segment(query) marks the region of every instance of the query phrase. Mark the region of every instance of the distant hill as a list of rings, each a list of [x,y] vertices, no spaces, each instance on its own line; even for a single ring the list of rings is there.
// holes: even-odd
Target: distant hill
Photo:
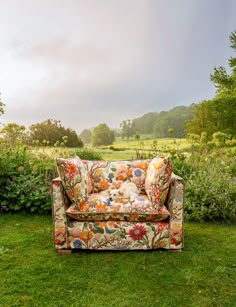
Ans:
[[[168,111],[161,111],[160,113],[156,112],[151,112],[147,113],[140,117],[133,119],[133,126],[135,134],[151,134],[155,137],[160,137],[160,138],[169,136],[168,129],[171,128],[174,130],[173,137],[179,137],[177,138],[185,137],[185,123],[192,118],[192,110],[191,106],[178,106]]]

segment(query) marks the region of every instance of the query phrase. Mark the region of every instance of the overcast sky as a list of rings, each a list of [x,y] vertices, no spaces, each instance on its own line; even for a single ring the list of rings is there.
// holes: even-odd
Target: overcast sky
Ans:
[[[209,76],[215,66],[227,66],[227,59],[233,54],[229,46],[229,34],[236,29],[236,0],[230,0],[23,0],[0,0],[0,89],[7,113],[0,118],[1,123],[15,122],[27,126],[49,118],[61,120],[64,126],[73,128],[79,133],[85,128],[93,127],[101,123],[106,123],[111,127],[118,127],[122,120],[134,118],[148,112],[157,112],[170,109],[178,105],[188,105],[213,97],[215,88],[209,80]]]

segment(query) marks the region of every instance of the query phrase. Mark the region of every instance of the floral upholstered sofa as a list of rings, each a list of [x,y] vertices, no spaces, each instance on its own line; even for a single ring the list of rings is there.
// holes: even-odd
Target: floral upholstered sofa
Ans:
[[[58,172],[60,177],[52,181],[52,199],[54,230],[54,244],[58,253],[69,253],[73,250],[83,249],[94,250],[139,250],[156,249],[181,250],[183,246],[183,203],[184,183],[182,178],[173,174],[171,161],[165,157],[158,156],[151,160],[113,161],[86,161],[76,157],[68,159],[58,158],[57,163]],[[123,182],[132,182],[138,187],[139,193],[135,199],[121,197],[111,201],[109,195],[111,190],[120,188]]]

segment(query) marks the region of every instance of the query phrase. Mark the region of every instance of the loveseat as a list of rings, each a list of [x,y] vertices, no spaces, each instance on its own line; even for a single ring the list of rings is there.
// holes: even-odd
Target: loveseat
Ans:
[[[170,158],[158,156],[153,159],[125,161],[90,161],[82,160],[78,157],[67,159],[57,158],[57,166],[59,177],[52,181],[52,205],[54,228],[54,244],[58,253],[69,253],[75,250],[85,249],[90,250],[137,250],[164,249],[176,251],[181,251],[183,247],[183,207],[184,185],[183,179],[173,173]],[[134,200],[126,199],[122,197],[111,201],[109,197],[110,190],[119,189],[123,182],[133,182],[138,188],[139,194]]]

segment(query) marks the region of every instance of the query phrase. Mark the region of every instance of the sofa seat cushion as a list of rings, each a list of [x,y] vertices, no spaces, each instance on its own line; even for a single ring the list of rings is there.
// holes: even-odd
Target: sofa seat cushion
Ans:
[[[109,196],[108,192],[102,192],[90,194],[86,202],[81,203],[79,208],[75,205],[71,205],[66,212],[68,216],[73,218],[77,220],[89,221],[93,220],[102,221],[112,220],[121,221],[161,221],[166,219],[170,215],[168,211],[164,205],[158,210],[154,208],[147,195],[140,195],[131,203],[129,199],[121,198],[117,199],[113,201],[109,201]]]
[[[145,160],[120,161],[83,161],[90,175],[93,187],[93,192],[95,193],[114,188],[118,188],[122,182],[127,180],[136,184],[142,194],[145,194],[145,182],[146,174],[149,164],[151,160]]]

